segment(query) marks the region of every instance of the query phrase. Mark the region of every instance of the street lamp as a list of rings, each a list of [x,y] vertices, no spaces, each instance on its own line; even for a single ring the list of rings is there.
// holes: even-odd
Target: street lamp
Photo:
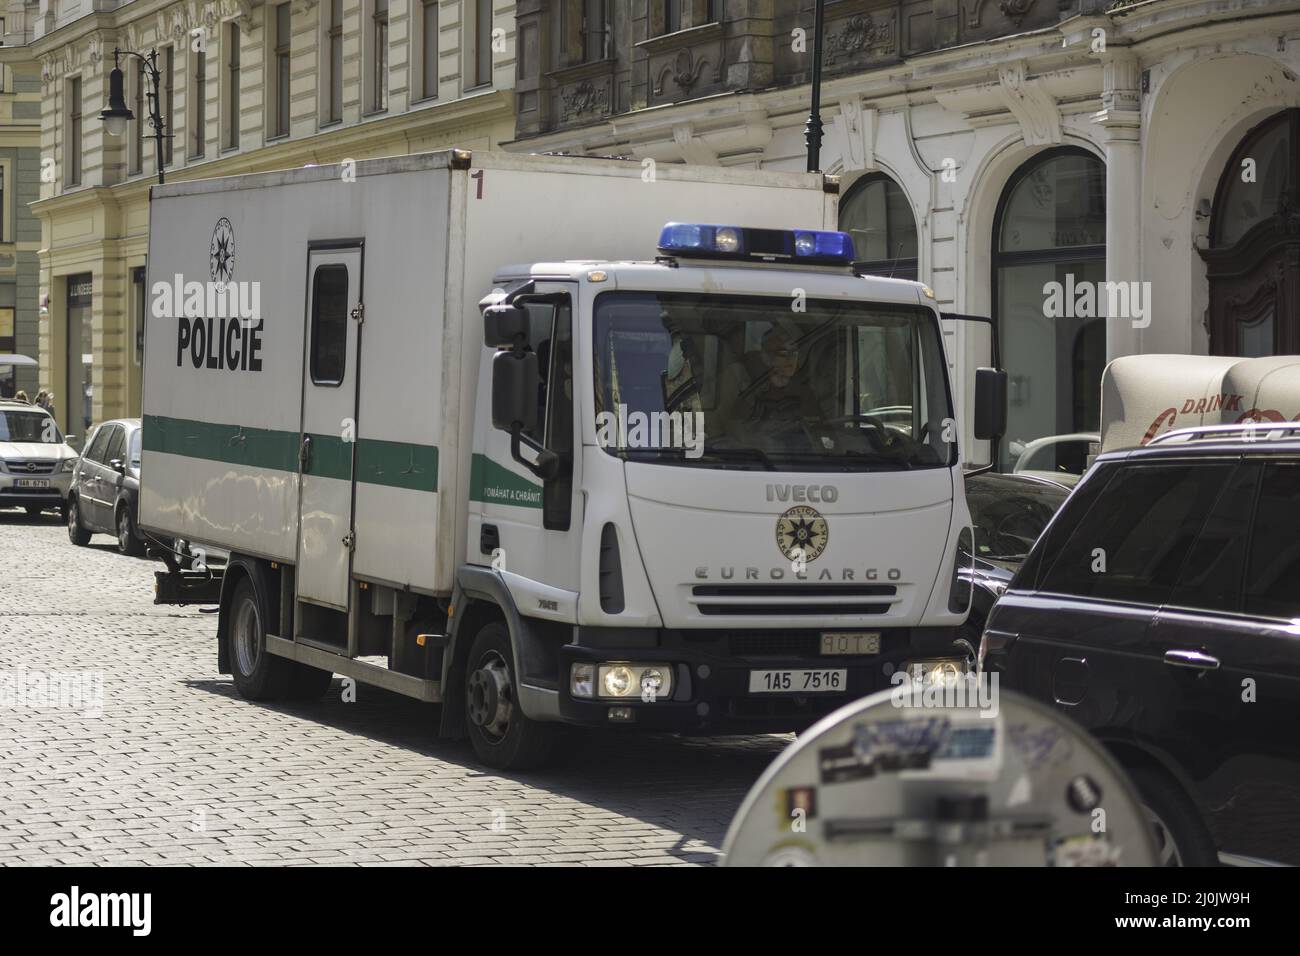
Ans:
[[[811,103],[809,116],[805,128],[805,138],[807,146],[807,172],[820,172],[820,152],[823,135],[823,125],[820,114],[822,53],[824,26],[824,0],[816,0],[815,7],[813,62],[811,84]]]
[[[157,49],[152,49],[146,54],[115,49],[114,54],[115,65],[109,77],[109,106],[101,112],[100,117],[110,135],[118,137],[125,131],[128,121],[136,118],[126,103],[124,92],[124,76],[118,64],[121,54],[139,58],[151,82],[152,90],[147,91],[148,119],[156,141],[156,156],[159,185],[164,184],[163,140],[172,134],[165,133],[166,125],[160,111],[160,93],[161,73],[157,66]]]

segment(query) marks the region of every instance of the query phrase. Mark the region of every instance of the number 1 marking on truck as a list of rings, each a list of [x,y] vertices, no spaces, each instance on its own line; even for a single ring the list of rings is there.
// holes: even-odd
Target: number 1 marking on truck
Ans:
[[[477,181],[477,186],[476,199],[483,199],[483,188],[484,170],[477,170],[471,174],[471,178]]]

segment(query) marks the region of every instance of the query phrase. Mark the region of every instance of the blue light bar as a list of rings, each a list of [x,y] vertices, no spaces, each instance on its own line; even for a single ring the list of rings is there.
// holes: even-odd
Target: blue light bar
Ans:
[[[828,265],[851,265],[855,260],[852,236],[843,232],[804,230],[778,230],[705,224],[669,223],[663,227],[658,246],[661,253],[679,257],[687,257]]]

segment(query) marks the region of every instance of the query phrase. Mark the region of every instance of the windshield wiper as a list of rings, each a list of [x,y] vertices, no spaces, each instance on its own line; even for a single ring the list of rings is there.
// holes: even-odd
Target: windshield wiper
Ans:
[[[715,447],[711,448],[706,446],[704,450],[704,455],[712,455],[725,460],[729,457],[732,459],[741,458],[758,460],[768,471],[776,471],[777,469],[768,454],[761,449],[753,447],[719,448]]]

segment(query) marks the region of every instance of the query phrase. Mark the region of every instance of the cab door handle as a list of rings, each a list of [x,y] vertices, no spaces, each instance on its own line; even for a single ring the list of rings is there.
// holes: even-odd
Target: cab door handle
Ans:
[[[1204,671],[1217,670],[1220,666],[1220,661],[1214,657],[1195,650],[1171,649],[1165,652],[1164,659],[1165,663],[1172,666]]]

